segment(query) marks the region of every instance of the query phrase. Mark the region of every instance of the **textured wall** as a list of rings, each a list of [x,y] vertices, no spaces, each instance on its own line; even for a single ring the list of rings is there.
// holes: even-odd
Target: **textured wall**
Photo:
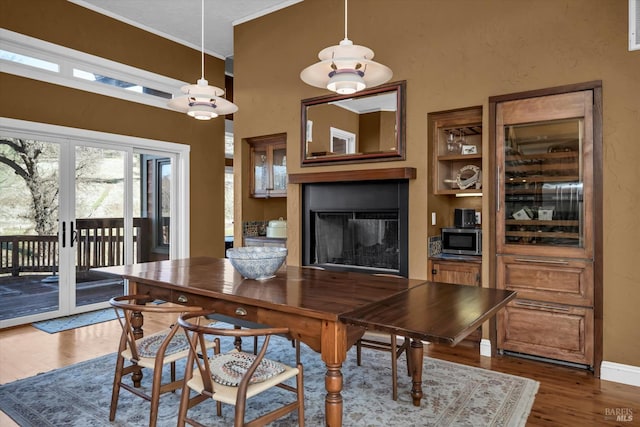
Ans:
[[[604,187],[604,360],[640,366],[640,312],[636,309],[640,295],[640,272],[635,265],[640,259],[640,229],[636,226],[640,208],[640,143],[640,52],[627,51],[627,2],[592,0],[539,0],[534,3],[522,0],[353,0],[349,2],[349,39],[375,50],[376,60],[390,67],[394,72],[393,81],[407,80],[407,161],[300,168],[300,100],[327,93],[302,83],[299,77],[300,70],[317,61],[317,51],[339,42],[344,36],[343,0],[306,0],[275,13],[235,27],[235,99],[240,107],[235,123],[236,139],[280,132],[288,133],[288,173],[395,167],[416,167],[418,178],[410,183],[410,276],[426,278],[428,214],[438,202],[428,200],[427,113],[477,105],[484,105],[484,127],[488,128],[488,97],[498,95],[595,80],[603,80]],[[300,263],[300,185],[290,185],[287,198],[289,264]],[[244,198],[237,194],[238,214],[247,215],[247,206],[253,206],[244,193]],[[236,174],[238,190],[246,188],[246,172]],[[488,279],[488,268],[485,264],[483,271],[485,286]],[[488,145],[488,132],[484,133],[483,145]],[[236,155],[242,156],[242,146],[237,146]],[[485,223],[485,232],[493,231]]]

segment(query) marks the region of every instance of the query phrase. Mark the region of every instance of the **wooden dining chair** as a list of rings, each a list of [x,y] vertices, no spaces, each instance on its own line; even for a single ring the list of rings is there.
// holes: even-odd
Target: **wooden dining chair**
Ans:
[[[189,352],[188,339],[177,324],[178,315],[182,313],[201,311],[200,307],[165,304],[159,305],[153,303],[153,299],[146,295],[128,295],[111,298],[110,303],[116,311],[117,318],[122,328],[122,333],[119,343],[113,385],[109,420],[114,422],[121,388],[150,402],[149,427],[155,427],[157,418],[159,402],[161,394],[183,388],[183,379],[176,379],[176,361],[186,357]],[[140,331],[136,328],[139,324],[137,317],[141,313],[148,313],[173,314],[172,319],[173,323],[163,330],[148,336],[140,337]],[[153,371],[151,390],[150,394],[144,391],[140,386],[144,367]],[[170,364],[170,381],[162,384],[163,367]],[[218,351],[217,342],[210,339],[205,344],[205,348],[213,348]],[[130,379],[126,377],[129,373],[133,374]]]
[[[405,336],[402,343],[398,343],[397,336],[394,334],[385,335],[374,333],[366,333],[363,337],[356,342],[357,361],[357,365],[361,367],[361,357],[362,347],[382,351],[391,352],[392,388],[392,397],[394,401],[398,399],[397,374],[397,359],[405,352],[407,364],[407,375],[411,376],[411,368],[409,355],[410,339]]]
[[[366,332],[364,336],[356,342],[356,347],[357,365],[361,367],[361,355],[363,347],[376,350],[385,351],[391,353],[392,389],[392,397],[395,402],[398,398],[397,375],[397,361],[404,352],[407,363],[407,375],[411,377],[411,370],[409,352],[410,342],[410,338],[404,336],[402,343],[398,344],[398,337],[394,334],[386,334],[374,332]],[[404,276],[382,273],[377,273],[373,276],[385,277],[404,278]]]
[[[222,416],[222,403],[235,406],[234,427],[249,426],[263,426],[287,414],[297,410],[299,426],[304,427],[304,404],[303,367],[300,363],[293,367],[264,358],[272,335],[288,335],[289,328],[229,329],[216,328],[210,324],[206,326],[192,320],[214,314],[213,312],[187,313],[179,317],[178,323],[192,336],[189,341],[190,349],[186,367],[194,367],[186,371],[178,417],[178,427],[186,425],[203,426],[187,415],[189,409],[208,399],[216,401],[217,416]],[[274,387],[278,387],[296,394],[295,400],[255,418],[249,422],[245,422],[245,412],[249,399]],[[202,350],[207,340],[206,336],[225,337],[263,337],[262,345],[256,355],[234,349],[228,352],[211,355]],[[296,387],[283,382],[296,376]],[[191,391],[196,393],[192,398]]]

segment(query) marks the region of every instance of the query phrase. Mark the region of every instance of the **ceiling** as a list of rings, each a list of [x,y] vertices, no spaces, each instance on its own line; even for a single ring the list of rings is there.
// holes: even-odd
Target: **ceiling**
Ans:
[[[195,0],[68,0],[71,2],[84,7],[192,48],[201,50],[201,1]],[[233,26],[262,16],[302,1],[303,0],[205,0],[204,7],[205,23],[204,49],[207,54],[223,59],[233,56]]]

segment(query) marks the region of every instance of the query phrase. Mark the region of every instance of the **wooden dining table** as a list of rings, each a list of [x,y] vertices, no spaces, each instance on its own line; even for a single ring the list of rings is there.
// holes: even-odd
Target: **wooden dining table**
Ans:
[[[128,280],[130,294],[148,294],[154,298],[174,303],[199,306],[227,316],[276,327],[288,327],[293,338],[301,341],[320,354],[326,366],[325,381],[325,417],[327,426],[337,427],[342,425],[343,399],[341,393],[343,387],[342,364],[346,359],[348,350],[369,328],[411,338],[412,396],[414,405],[419,405],[422,397],[422,340],[436,341],[455,345],[492,316],[515,296],[514,292],[494,289],[429,282],[422,280],[292,266],[282,267],[273,278],[259,281],[243,278],[226,259],[195,257],[186,259],[164,261],[100,268],[95,270],[120,276]],[[139,327],[142,333],[142,318]]]

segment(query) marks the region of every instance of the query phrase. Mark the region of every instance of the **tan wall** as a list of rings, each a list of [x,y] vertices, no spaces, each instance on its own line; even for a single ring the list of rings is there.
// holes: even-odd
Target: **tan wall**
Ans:
[[[0,116],[31,121],[153,139],[190,145],[191,255],[224,256],[224,120],[200,122],[179,113],[2,73],[0,77]],[[0,17],[3,28],[188,82],[195,82],[200,76],[200,52],[185,47],[62,0],[38,0],[26,2],[19,0],[3,0]],[[205,77],[214,85],[224,87],[224,61],[207,56]]]
[[[352,0],[349,4],[349,38],[376,51],[375,59],[394,70],[393,81],[407,80],[407,161],[334,166],[300,167],[300,100],[327,93],[304,84],[299,77],[300,70],[317,61],[317,51],[341,41],[344,28],[342,0],[307,0],[274,13],[235,27],[235,100],[240,108],[235,121],[236,141],[251,136],[283,132],[288,134],[288,173],[396,167],[415,167],[419,173],[410,185],[410,276],[426,279],[427,240],[430,208],[427,202],[429,169],[427,147],[427,113],[477,105],[484,105],[484,127],[488,128],[488,97],[492,96],[601,79],[603,83],[604,171],[604,360],[640,366],[640,312],[636,308],[640,297],[640,271],[636,267],[640,250],[640,236],[637,220],[640,204],[639,190],[640,134],[640,52],[627,51],[627,2],[619,0],[537,0],[534,5],[523,0]],[[289,185],[287,201],[289,264],[300,264],[300,185]],[[245,171],[236,173],[237,190],[248,188]],[[241,215],[244,198],[238,198],[237,213]],[[485,264],[483,271],[485,286],[488,279],[488,268]],[[483,145],[488,145],[488,132],[484,133]]]

